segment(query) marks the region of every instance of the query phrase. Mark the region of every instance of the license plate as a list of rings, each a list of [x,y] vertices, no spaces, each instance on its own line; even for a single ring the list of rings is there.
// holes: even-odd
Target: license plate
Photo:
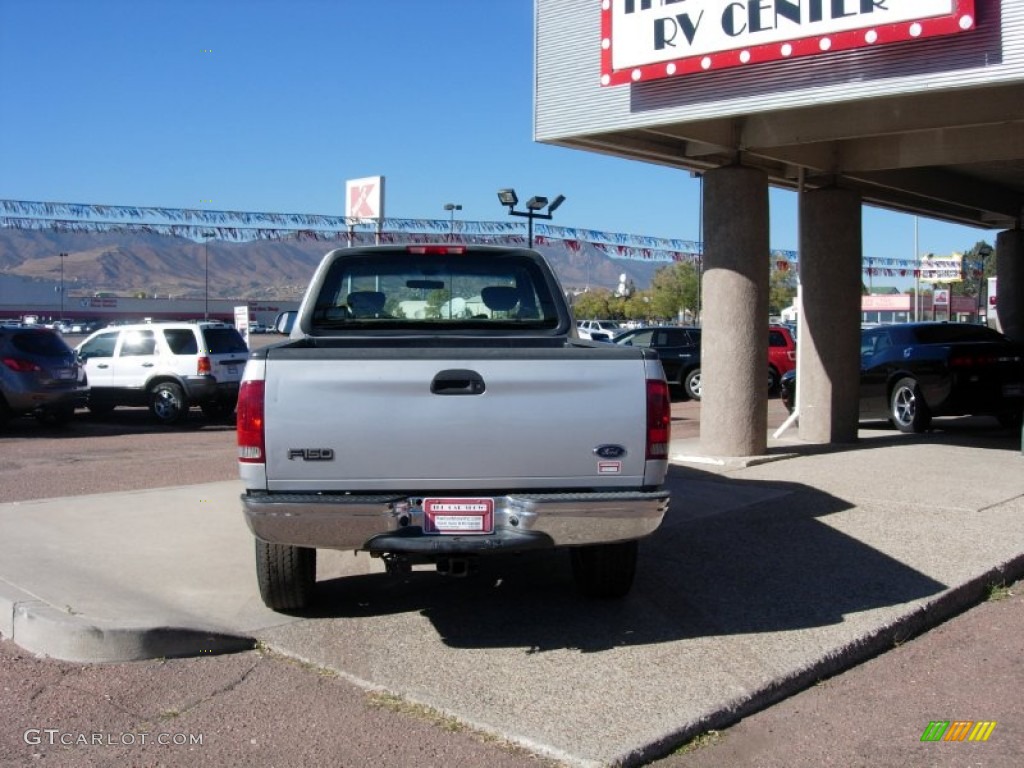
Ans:
[[[54,373],[55,373],[55,378],[59,380],[70,380],[76,378],[76,373],[74,369],[56,369]]]
[[[1003,385],[1002,390],[1003,395],[1009,397],[1019,397],[1024,396],[1024,384],[1018,383],[1008,384]]]
[[[423,501],[424,533],[448,535],[472,535],[493,533],[494,502],[493,498],[428,498]]]
[[[227,370],[229,374],[237,374],[237,366],[228,366]]]

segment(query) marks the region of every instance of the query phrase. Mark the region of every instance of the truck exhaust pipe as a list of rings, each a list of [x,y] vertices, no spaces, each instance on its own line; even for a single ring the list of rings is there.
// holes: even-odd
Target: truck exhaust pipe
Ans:
[[[442,575],[458,578],[463,578],[469,575],[470,571],[470,559],[461,557],[439,559],[436,564],[437,572]]]

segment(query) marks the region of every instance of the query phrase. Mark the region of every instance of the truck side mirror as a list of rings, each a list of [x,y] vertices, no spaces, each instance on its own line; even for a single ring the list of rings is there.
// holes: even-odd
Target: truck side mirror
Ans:
[[[280,313],[275,320],[275,329],[277,333],[284,335],[290,335],[298,312],[294,310],[291,310]]]

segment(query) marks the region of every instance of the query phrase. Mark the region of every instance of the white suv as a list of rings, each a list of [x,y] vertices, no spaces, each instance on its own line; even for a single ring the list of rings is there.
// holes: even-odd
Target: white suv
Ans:
[[[582,338],[587,339],[607,341],[624,330],[617,322],[606,320],[588,320],[586,321],[578,321],[577,326],[578,335]]]
[[[117,406],[148,406],[154,418],[160,423],[175,424],[186,419],[191,405],[199,405],[208,418],[228,417],[234,412],[240,382],[248,354],[248,348],[243,338],[233,326],[222,323],[161,322],[113,327],[95,332],[75,348],[85,367],[91,387],[88,408],[95,413],[109,412]]]

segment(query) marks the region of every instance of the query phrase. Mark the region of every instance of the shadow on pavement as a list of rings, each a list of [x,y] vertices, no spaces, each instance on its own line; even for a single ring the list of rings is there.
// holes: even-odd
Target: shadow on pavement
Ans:
[[[669,471],[674,504],[660,530],[641,543],[637,580],[629,597],[621,601],[592,601],[576,596],[566,552],[494,556],[480,561],[478,570],[465,579],[452,579],[429,571],[400,576],[377,574],[328,579],[319,583],[318,610],[301,615],[312,620],[418,613],[430,620],[445,645],[460,648],[526,648],[533,653],[563,648],[595,653],[617,647],[655,644],[690,638],[778,632],[840,624],[846,614],[910,602],[942,591],[946,586],[823,523],[820,518],[851,508],[849,503],[803,484],[753,482],[729,479],[692,469],[674,467]]]

